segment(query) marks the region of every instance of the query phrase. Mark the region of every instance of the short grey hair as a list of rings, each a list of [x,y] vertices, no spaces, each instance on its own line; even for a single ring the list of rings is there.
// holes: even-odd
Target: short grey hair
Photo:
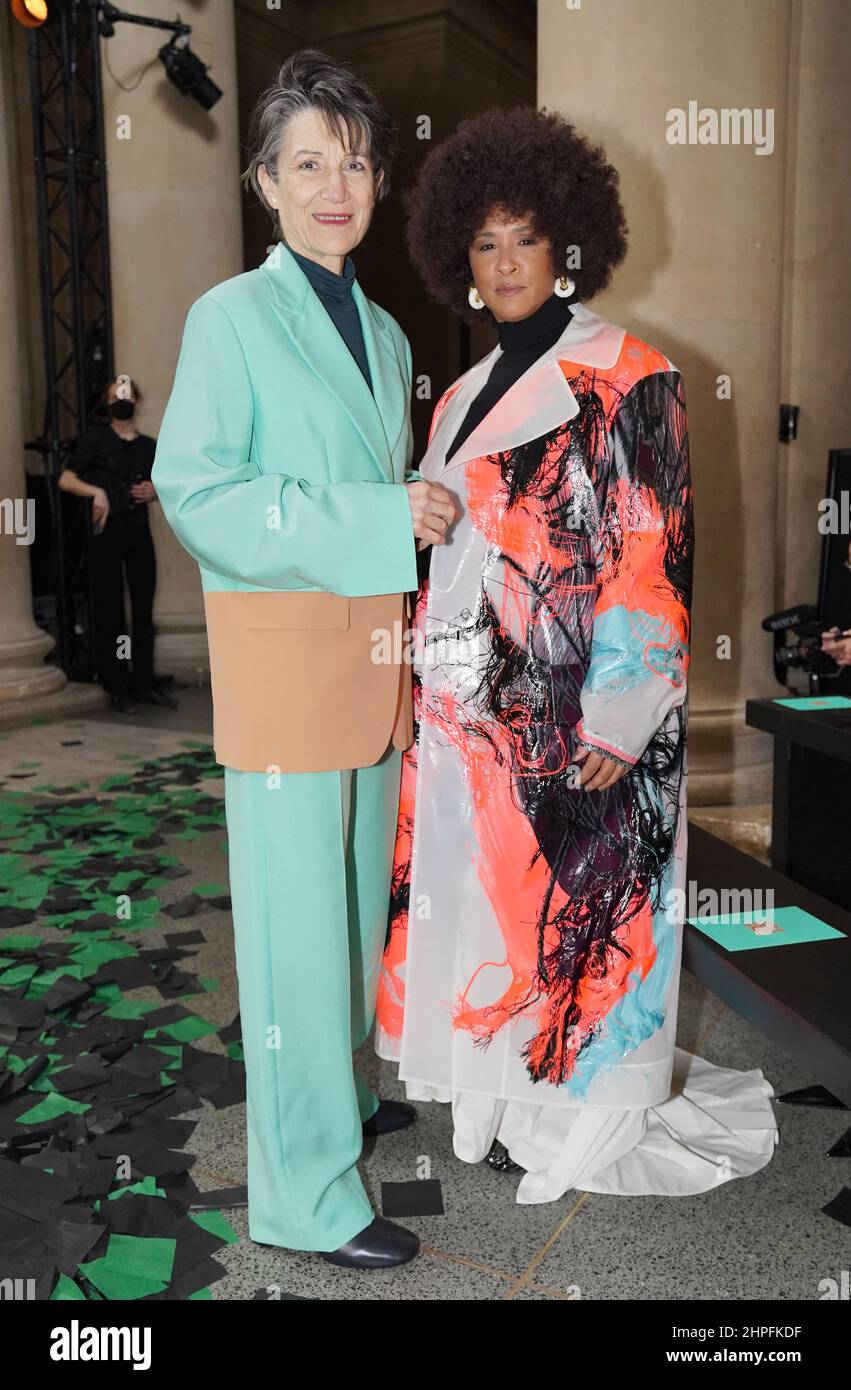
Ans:
[[[349,69],[317,49],[305,49],[292,54],[281,67],[274,81],[260,94],[251,117],[248,147],[248,164],[241,177],[245,186],[254,190],[261,204],[269,214],[279,236],[281,229],[278,212],[267,203],[259,182],[258,170],[265,165],[272,179],[277,179],[277,159],[286,125],[293,116],[310,108],[320,113],[331,131],[345,128],[352,149],[362,147],[372,163],[375,180],[384,174],[377,193],[378,200],[387,196],[390,186],[390,173],[397,151],[396,125],[379,102],[373,90],[354,76]]]

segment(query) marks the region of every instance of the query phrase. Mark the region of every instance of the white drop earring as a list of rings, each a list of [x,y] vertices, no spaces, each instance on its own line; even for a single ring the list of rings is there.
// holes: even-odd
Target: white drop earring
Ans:
[[[575,291],[576,287],[574,281],[567,276],[563,275],[556,278],[554,284],[554,292],[558,297],[569,298]]]
[[[468,301],[472,308],[479,310],[485,307],[484,301],[479,294],[476,285],[472,284],[468,292]]]

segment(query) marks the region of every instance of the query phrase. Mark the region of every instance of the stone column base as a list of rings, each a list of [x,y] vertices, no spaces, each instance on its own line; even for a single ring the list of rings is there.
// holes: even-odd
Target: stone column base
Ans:
[[[105,704],[104,692],[98,684],[78,682],[67,682],[63,672],[53,668],[61,679],[61,685],[51,693],[42,693],[33,697],[5,699],[0,698],[0,729],[8,729],[40,722],[77,718],[103,709]]]
[[[0,707],[11,702],[26,702],[31,699],[49,695],[62,689],[66,682],[65,674],[59,667],[44,663],[43,658],[55,647],[55,639],[31,622],[10,623],[7,632],[0,641]]]

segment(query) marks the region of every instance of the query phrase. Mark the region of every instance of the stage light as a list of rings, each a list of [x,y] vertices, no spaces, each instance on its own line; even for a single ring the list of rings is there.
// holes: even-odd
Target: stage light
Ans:
[[[25,28],[36,28],[44,24],[48,17],[48,6],[45,0],[11,0],[11,8],[14,19]]]
[[[209,110],[222,95],[222,90],[206,75],[208,69],[187,45],[178,46],[178,40],[174,39],[159,50],[159,56],[165,68],[167,76],[183,95],[189,95],[205,110]]]

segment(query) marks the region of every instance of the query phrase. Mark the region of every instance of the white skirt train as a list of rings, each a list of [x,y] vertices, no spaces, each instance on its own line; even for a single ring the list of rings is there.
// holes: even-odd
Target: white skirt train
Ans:
[[[754,1174],[771,1160],[779,1135],[771,1103],[775,1091],[759,1069],[743,1072],[716,1066],[675,1046],[670,1096],[662,1103],[646,1109],[530,1104],[470,1091],[448,1091],[407,1080],[406,1093],[411,1101],[434,1100],[452,1104],[454,1150],[458,1158],[471,1164],[483,1161],[496,1139],[525,1171],[517,1189],[516,1201],[522,1205],[556,1201],[570,1189],[606,1194],[687,1196],[705,1192],[729,1180]]]

